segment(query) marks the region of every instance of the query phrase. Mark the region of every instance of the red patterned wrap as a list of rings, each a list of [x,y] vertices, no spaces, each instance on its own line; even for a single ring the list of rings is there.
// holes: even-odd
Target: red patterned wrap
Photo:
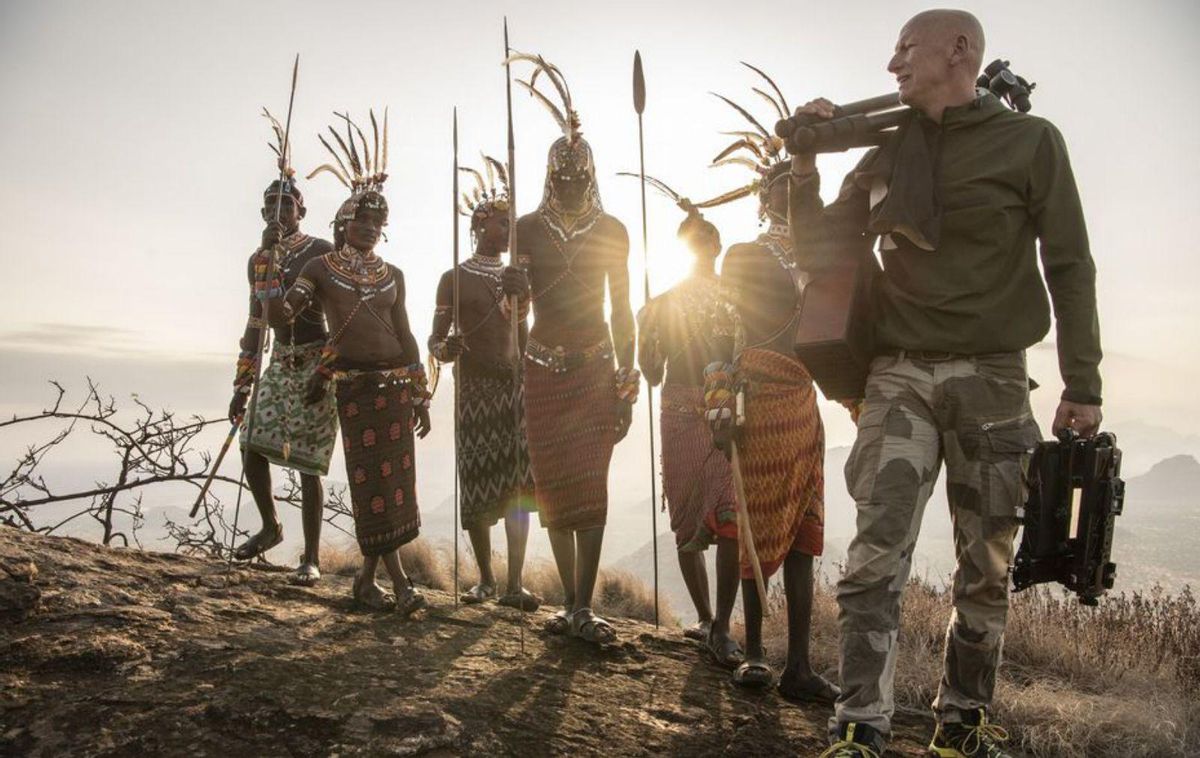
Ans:
[[[607,515],[607,476],[616,436],[617,398],[611,345],[602,350],[595,336],[582,336],[577,340],[566,340],[561,350],[541,345],[530,337],[524,362],[525,412],[530,459],[535,485],[535,496],[542,526],[549,529],[583,530],[605,526]]]
[[[738,378],[746,386],[745,419],[738,447],[747,501],[747,513],[765,578],[776,572],[790,550],[816,556],[823,552],[824,520],[824,431],[816,403],[816,396],[811,376],[797,359],[770,350],[749,349],[742,352],[737,362]],[[743,554],[742,577],[749,580],[754,574],[747,558]]]
[[[731,466],[725,456],[713,444],[712,434],[704,416],[704,395],[702,387],[665,384],[661,396],[661,424],[663,486],[677,549],[682,551],[703,550],[720,538],[737,539],[736,515]]]

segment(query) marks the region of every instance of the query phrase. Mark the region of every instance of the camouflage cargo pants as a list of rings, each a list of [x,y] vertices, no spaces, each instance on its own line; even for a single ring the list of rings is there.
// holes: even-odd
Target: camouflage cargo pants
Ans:
[[[899,355],[877,357],[872,364],[855,444],[845,467],[847,485],[857,504],[857,530],[850,546],[846,571],[837,588],[841,641],[840,671],[843,693],[829,728],[848,722],[867,723],[886,735],[890,732],[901,596],[909,576],[924,509],[944,460],[957,563],[953,581],[953,611],[946,634],[943,674],[934,708],[942,720],[959,720],[958,712],[987,705],[992,697],[1008,607],[1008,577],[1017,526],[1016,514],[1025,497],[1025,466],[1040,435],[1031,413],[1024,352],[955,357]]]

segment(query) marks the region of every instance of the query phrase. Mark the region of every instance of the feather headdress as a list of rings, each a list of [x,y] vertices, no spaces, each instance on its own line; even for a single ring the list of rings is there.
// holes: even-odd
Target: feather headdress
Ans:
[[[373,110],[368,111],[373,138],[370,145],[360,126],[347,114],[334,112],[334,116],[341,120],[344,126],[344,135],[332,126],[328,127],[333,143],[318,133],[318,139],[333,159],[333,163],[323,163],[305,177],[310,179],[321,173],[329,173],[351,192],[351,196],[338,211],[336,220],[348,220],[353,218],[361,202],[366,198],[370,207],[387,212],[387,207],[382,195],[382,188],[387,179],[388,133],[388,111],[385,106],[383,117],[382,134]]]
[[[765,177],[777,163],[787,157],[783,140],[769,131],[748,110],[732,100],[717,93],[711,93],[735,110],[752,126],[753,130],[721,132],[728,136],[734,136],[738,139],[718,153],[713,159],[712,165],[742,165],[752,169],[761,177]],[[751,87],[752,91],[770,104],[774,111],[774,115],[784,119],[789,113],[788,104],[779,87],[764,71],[746,62],[741,63],[762,78],[770,88],[770,93],[758,87]]]
[[[754,128],[721,132],[737,139],[715,155],[710,167],[737,165],[751,169],[755,174],[755,180],[726,194],[731,200],[758,193],[763,203],[760,207],[760,217],[766,218],[765,197],[770,186],[780,177],[787,174],[779,169],[788,157],[783,139],[773,134],[748,110],[732,100],[717,93],[710,93],[728,105],[747,121]],[[776,117],[785,118],[790,111],[787,101],[775,81],[761,69],[743,61],[742,65],[757,74],[769,87],[769,91],[758,87],[750,88],[754,93],[770,104]]]
[[[384,109],[382,136],[373,109],[369,113],[373,137],[374,153],[370,148],[364,132],[347,114],[333,112],[344,124],[344,137],[332,125],[328,128],[333,144],[319,133],[318,139],[333,159],[334,163],[323,163],[307,175],[309,179],[321,173],[330,173],[354,193],[380,190],[387,178],[388,110]]]
[[[459,205],[459,214],[470,217],[477,215],[490,215],[491,211],[507,212],[509,199],[509,182],[507,170],[504,164],[491,156],[482,153],[484,172],[468,167],[460,167],[459,171],[472,177],[475,185],[470,192],[463,191]]]
[[[696,203],[678,193],[664,182],[646,174],[645,179],[648,184],[664,196],[672,200],[682,210],[690,215],[701,216],[699,210],[719,206],[736,200],[751,194],[754,190],[753,185],[727,192],[710,199]],[[629,172],[618,172],[618,175],[635,178],[640,178],[640,174]]]
[[[568,142],[573,143],[580,137],[581,120],[574,106],[568,85],[560,69],[539,55],[513,51],[503,63],[527,62],[535,67],[528,81],[518,79],[516,83],[529,91],[530,95],[545,107],[563,132]],[[559,99],[559,105],[537,88],[538,78],[543,75],[550,81]]]
[[[269,121],[275,138],[275,142],[268,142],[268,146],[276,156],[277,168],[288,178],[294,177],[295,172],[290,162],[291,157],[290,138],[286,136],[284,128],[276,118],[271,114],[267,108],[263,107],[261,115]]]

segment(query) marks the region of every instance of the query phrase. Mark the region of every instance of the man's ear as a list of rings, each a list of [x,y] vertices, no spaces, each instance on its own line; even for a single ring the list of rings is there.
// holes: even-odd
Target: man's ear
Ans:
[[[966,35],[960,34],[955,37],[951,51],[950,64],[952,66],[962,65],[968,62],[970,55],[970,42]]]

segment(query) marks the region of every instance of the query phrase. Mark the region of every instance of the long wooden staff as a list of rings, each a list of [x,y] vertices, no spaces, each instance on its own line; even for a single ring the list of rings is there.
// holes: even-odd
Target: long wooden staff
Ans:
[[[506,16],[504,22],[504,34],[506,82],[508,202],[509,232],[508,244],[510,263],[518,268],[524,268],[517,252],[517,227],[515,165],[515,143],[513,118],[511,65],[508,61],[511,54]],[[521,508],[520,500],[524,481],[521,453],[521,429],[522,409],[518,400],[521,395],[522,380],[521,375],[523,357],[521,351],[519,333],[519,300],[515,294],[509,297],[510,321],[510,334],[514,358],[512,370],[513,390],[514,456],[514,490],[517,501],[516,507]],[[523,586],[521,579],[523,569],[522,565],[517,572],[518,586],[507,588],[507,595],[520,595]]]
[[[648,233],[644,149],[643,118],[646,95],[642,63],[639,51],[635,51],[633,67],[633,100],[638,122],[639,157],[640,173],[644,274],[643,278],[645,303],[649,303],[651,299],[648,270]],[[655,627],[659,627],[659,576],[657,530],[657,476],[655,440],[653,388],[647,377],[648,420],[650,447],[650,467],[652,534],[655,616]]]
[[[457,107],[453,112],[453,168],[452,191],[453,253],[452,284],[452,320],[450,332],[457,335],[459,329],[460,308],[459,271],[460,249],[459,224],[459,185],[458,134]],[[453,531],[454,567],[454,602],[456,609],[459,602],[459,551],[458,547],[460,494],[459,476],[460,472],[458,433],[460,394],[460,385],[463,372],[459,370],[461,361],[456,361],[454,373],[454,458],[455,462]]]
[[[739,539],[743,551],[747,553],[750,560],[763,615],[769,616],[766,586],[757,552],[755,538],[750,525],[744,482],[741,471],[739,452],[736,441],[731,439],[731,465],[735,495],[737,502],[737,522]]]
[[[189,514],[188,519],[195,518],[217,473],[224,458],[237,434],[242,419],[238,418],[233,423],[217,455]]]
[[[228,567],[232,566],[245,478],[245,470],[253,433],[263,359],[265,354],[271,329],[266,321],[267,303],[263,299],[260,304],[264,323],[260,330],[258,349],[253,365],[254,374],[251,393],[246,412],[246,444],[242,450],[242,466],[235,508],[235,516],[230,540]],[[288,157],[290,130],[298,73],[299,54],[297,53],[294,62],[289,101],[280,160],[280,170],[277,189],[274,224],[279,225],[284,182],[287,176]],[[277,242],[269,257],[267,276],[268,284],[273,278],[277,263],[277,254],[280,243]]]

